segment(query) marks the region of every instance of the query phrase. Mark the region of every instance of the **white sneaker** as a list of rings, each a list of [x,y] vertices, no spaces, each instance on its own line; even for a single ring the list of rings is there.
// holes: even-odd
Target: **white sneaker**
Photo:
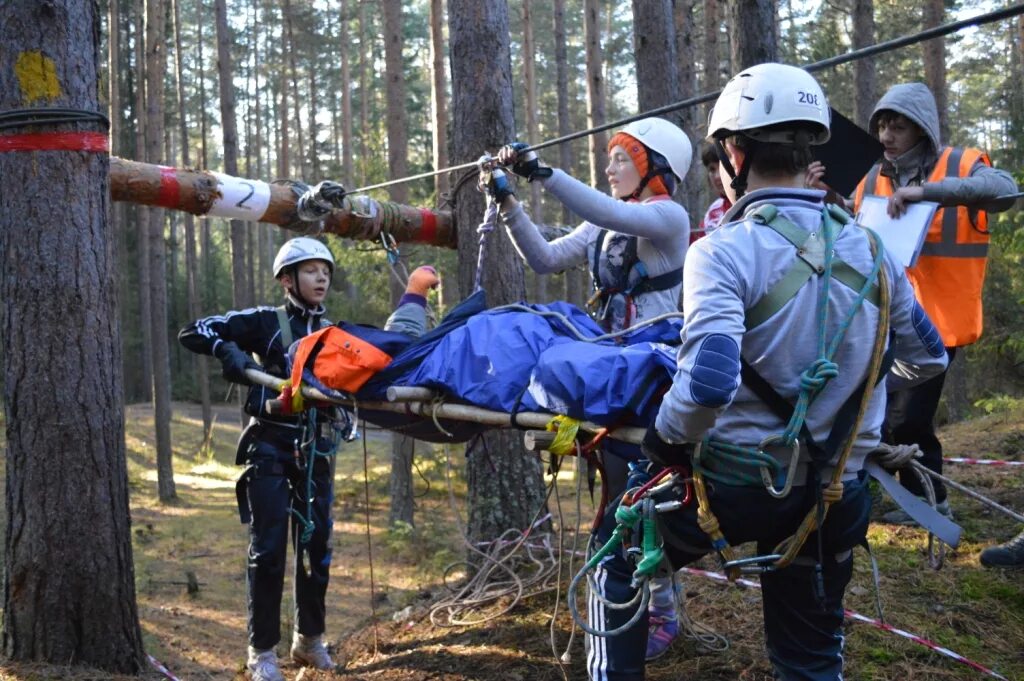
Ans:
[[[260,651],[250,646],[248,649],[248,657],[247,666],[252,681],[286,681],[279,668],[277,654],[273,649]]]
[[[291,657],[294,662],[302,666],[323,670],[334,670],[336,666],[323,640],[323,636],[306,636],[297,632],[294,635],[291,651]]]

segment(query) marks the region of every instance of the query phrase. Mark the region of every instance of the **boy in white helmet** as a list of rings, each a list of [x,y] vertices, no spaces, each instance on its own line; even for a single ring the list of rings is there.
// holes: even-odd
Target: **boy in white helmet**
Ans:
[[[283,681],[275,649],[280,640],[280,610],[285,572],[288,531],[291,524],[294,553],[295,629],[289,655],[296,664],[328,670],[335,667],[324,640],[326,595],[331,557],[331,505],[333,482],[329,460],[337,445],[330,416],[321,419],[315,430],[317,456],[307,463],[297,456],[304,426],[298,415],[271,415],[264,410],[267,400],[277,396],[273,390],[250,384],[244,371],[255,368],[282,378],[288,378],[287,351],[292,342],[329,325],[324,304],[336,264],[330,250],[316,238],[300,237],[286,241],[276,256],[272,271],[286,293],[282,307],[259,307],[196,320],[181,330],[178,340],[190,351],[214,356],[221,361],[225,379],[250,386],[244,410],[252,417],[238,442],[237,463],[247,466],[236,488],[242,520],[249,523],[250,539],[247,570],[249,647],[247,665],[253,681]],[[420,267],[412,273],[406,294],[385,328],[419,337],[424,331],[426,293],[440,281],[432,267]],[[313,484],[312,500],[306,500],[307,475]],[[312,466],[311,474],[302,468]]]
[[[871,501],[862,469],[864,458],[877,444],[884,410],[886,381],[904,384],[941,372],[947,362],[938,334],[919,306],[901,267],[882,252],[869,233],[823,205],[823,191],[803,188],[811,147],[829,138],[829,108],[824,94],[811,74],[792,66],[764,63],[741,72],[728,83],[713,110],[709,126],[710,140],[718,148],[727,197],[735,203],[719,229],[692,244],[684,269],[684,324],[677,373],[641,448],[658,465],[691,467],[699,503],[656,515],[666,558],[674,570],[712,552],[731,559],[731,545],[756,541],[758,557],[747,566],[762,573],[764,626],[768,655],[778,679],[837,680],[842,678],[843,594],[852,574],[852,549],[865,538]],[[643,649],[647,629],[642,615],[636,625],[592,645],[600,654],[588,661],[591,679],[635,680],[644,678]],[[629,602],[638,590],[630,581],[645,574],[616,549],[596,568],[593,582],[611,603]],[[590,608],[591,627],[608,632],[628,622],[636,607],[616,609],[598,602]],[[780,563],[781,545],[807,517],[824,524],[801,543],[792,562]],[[676,484],[653,501],[679,500],[682,483]],[[611,537],[613,521],[602,527],[602,538]],[[893,358],[896,371],[885,371]],[[726,566],[734,575],[741,565]]]

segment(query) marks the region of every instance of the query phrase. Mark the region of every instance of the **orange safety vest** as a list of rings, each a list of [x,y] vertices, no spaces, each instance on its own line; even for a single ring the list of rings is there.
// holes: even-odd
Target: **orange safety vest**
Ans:
[[[964,205],[941,208],[935,214],[916,264],[906,272],[914,288],[917,299],[938,330],[946,346],[954,347],[972,344],[981,336],[983,323],[982,304],[982,290],[986,272],[989,237],[986,211],[972,211]],[[966,178],[976,162],[992,165],[986,153],[976,149],[945,147],[927,181],[938,182],[947,177]],[[890,197],[894,191],[891,179],[880,175],[881,166],[876,164],[858,186],[855,195],[855,209],[859,210],[864,193]]]

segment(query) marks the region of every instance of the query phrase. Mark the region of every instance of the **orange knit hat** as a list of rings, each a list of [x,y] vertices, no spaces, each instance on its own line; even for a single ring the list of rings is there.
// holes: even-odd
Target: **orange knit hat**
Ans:
[[[621,131],[612,136],[608,144],[608,151],[617,146],[621,146],[630,156],[641,178],[647,177],[649,169],[649,160],[648,151],[644,144],[629,134]],[[667,195],[669,192],[660,175],[652,177],[645,185],[650,188],[655,195]]]

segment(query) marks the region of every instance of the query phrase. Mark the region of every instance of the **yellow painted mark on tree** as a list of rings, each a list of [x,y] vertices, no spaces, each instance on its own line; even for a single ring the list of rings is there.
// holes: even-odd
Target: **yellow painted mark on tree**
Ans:
[[[54,62],[39,51],[27,51],[20,54],[15,64],[15,72],[26,104],[30,104],[42,99],[57,99],[62,94]]]

